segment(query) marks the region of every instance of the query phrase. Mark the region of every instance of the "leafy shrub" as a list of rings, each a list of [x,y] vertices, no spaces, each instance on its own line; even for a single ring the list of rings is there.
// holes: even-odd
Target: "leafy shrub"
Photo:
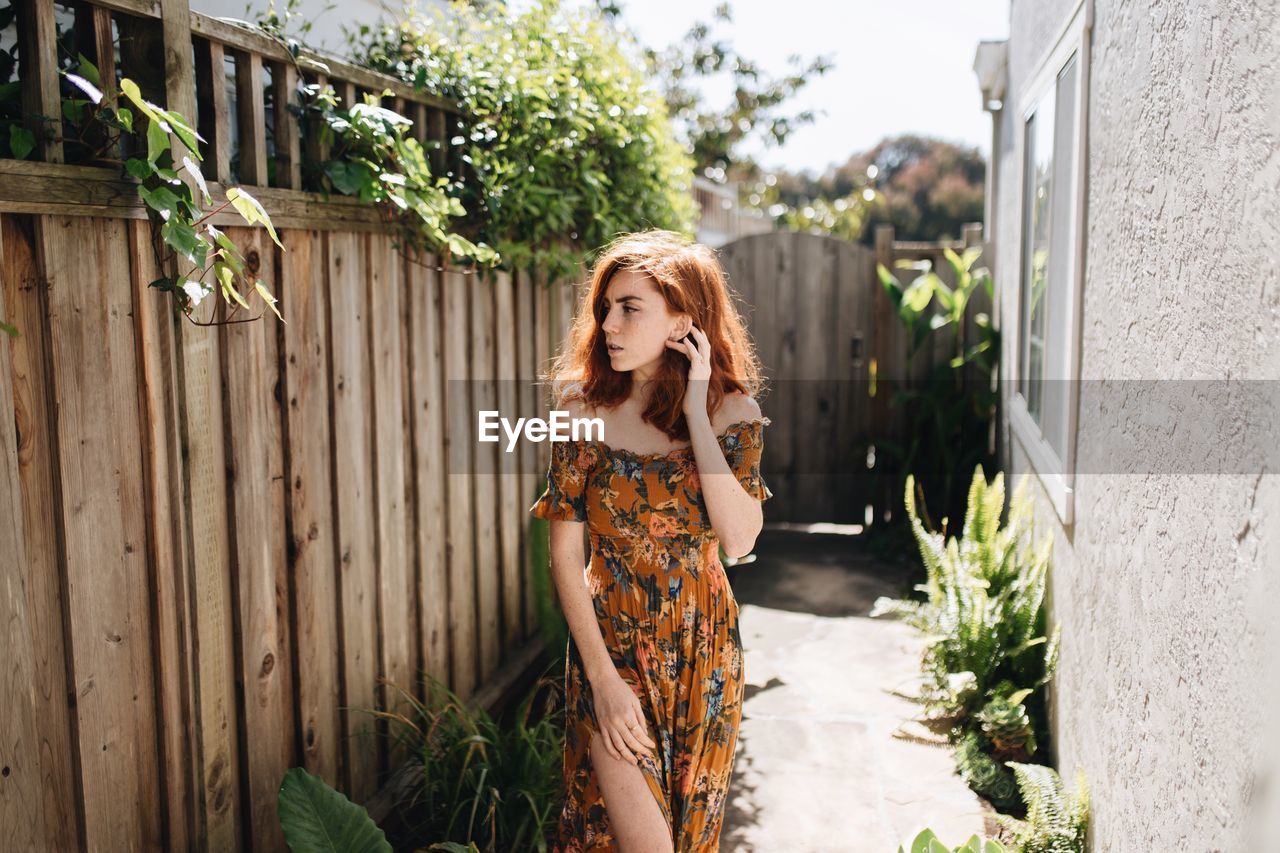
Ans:
[[[1003,472],[988,485],[980,465],[976,468],[969,489],[963,539],[926,531],[915,510],[913,477],[908,477],[905,503],[926,572],[926,582],[916,588],[927,595],[923,602],[879,599],[872,615],[897,614],[925,633],[928,640],[923,662],[927,678],[922,695],[931,718],[952,728],[954,738],[980,726],[1012,758],[1027,758],[1036,751],[1041,691],[1057,667],[1058,631],[1046,638],[1044,604],[1051,539],[1034,545],[1025,479],[1012,499],[1007,525],[999,526],[1004,502]]]
[[[1060,775],[1051,768],[1033,764],[1010,763],[1026,808],[1026,818],[1022,820],[1002,815],[999,819],[1009,834],[1015,850],[1021,853],[1082,853],[1085,849],[1090,813],[1089,792],[1082,772],[1077,772],[1075,791],[1066,793]]]
[[[543,269],[553,280],[577,269],[583,248],[598,248],[619,232],[655,227],[690,232],[695,211],[691,193],[692,160],[676,141],[662,97],[645,78],[638,48],[606,23],[597,12],[584,8],[562,9],[558,0],[539,0],[526,10],[514,13],[501,4],[453,4],[449,10],[410,11],[404,22],[375,29],[364,25],[350,36],[350,53],[371,68],[403,79],[418,90],[456,100],[469,125],[451,142],[462,147],[467,179],[454,174],[452,188],[472,217],[474,236],[492,246],[514,267]]]
[[[441,682],[430,676],[429,699],[424,702],[401,691],[403,711],[374,713],[389,721],[395,740],[408,746],[409,793],[394,805],[395,817],[407,829],[407,842],[418,846],[431,839],[445,849],[451,841],[462,851],[471,843],[480,851],[547,850],[548,837],[559,817],[564,743],[560,698],[555,680],[542,678],[519,706],[510,725],[502,725],[483,710],[464,703]],[[534,702],[542,695],[538,718],[534,719]]]

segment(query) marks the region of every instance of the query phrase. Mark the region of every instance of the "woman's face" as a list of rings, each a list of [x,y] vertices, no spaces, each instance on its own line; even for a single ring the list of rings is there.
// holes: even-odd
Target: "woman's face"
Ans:
[[[603,321],[601,327],[604,333],[612,368],[618,372],[634,371],[637,379],[646,380],[654,375],[667,349],[667,340],[677,340],[689,332],[688,316],[672,313],[654,281],[646,275],[628,270],[618,270],[611,278],[605,292]]]

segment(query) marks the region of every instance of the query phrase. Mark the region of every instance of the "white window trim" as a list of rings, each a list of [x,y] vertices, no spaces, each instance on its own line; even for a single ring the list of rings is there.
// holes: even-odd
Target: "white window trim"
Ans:
[[[1025,213],[1027,166],[1025,153],[1027,120],[1039,99],[1056,83],[1057,76],[1073,52],[1077,54],[1076,125],[1072,192],[1074,200],[1070,231],[1067,279],[1073,291],[1065,302],[1069,315],[1061,327],[1067,330],[1065,363],[1070,381],[1079,379],[1081,323],[1083,305],[1084,235],[1086,216],[1088,109],[1093,0],[1079,0],[1018,100],[1015,162],[1019,164],[1017,229],[1018,269],[1013,288],[1014,318],[1021,317]],[[1074,524],[1075,458],[1079,395],[1077,387],[1069,396],[1066,414],[1067,458],[1063,461],[1044,438],[1041,429],[1032,418],[1020,389],[1021,324],[1014,321],[1010,388],[1008,412],[1011,432],[1023,448],[1064,526]]]

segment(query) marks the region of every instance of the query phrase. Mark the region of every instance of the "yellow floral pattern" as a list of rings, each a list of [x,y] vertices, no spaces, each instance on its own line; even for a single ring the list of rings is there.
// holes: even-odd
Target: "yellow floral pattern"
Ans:
[[[639,756],[642,772],[671,829],[676,853],[718,850],[740,719],[744,678],[738,608],[719,557],[719,544],[706,512],[691,446],[663,454],[639,454],[590,440],[553,443],[546,490],[529,511],[541,518],[587,522],[592,554],[584,575],[602,634],[616,668],[641,701],[655,751]],[[617,847],[587,748],[597,724],[581,656],[571,636],[566,657],[566,746],[564,760],[565,802],[559,822],[557,852],[616,851]],[[762,502],[772,496],[760,474],[763,427],[771,421],[764,417],[734,423],[718,438],[728,465],[746,491]]]

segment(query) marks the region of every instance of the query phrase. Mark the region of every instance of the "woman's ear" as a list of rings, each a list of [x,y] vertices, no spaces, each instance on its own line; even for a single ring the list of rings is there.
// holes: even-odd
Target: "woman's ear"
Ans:
[[[683,314],[676,322],[669,340],[678,341],[684,338],[690,333],[692,325],[691,319],[687,314]]]

